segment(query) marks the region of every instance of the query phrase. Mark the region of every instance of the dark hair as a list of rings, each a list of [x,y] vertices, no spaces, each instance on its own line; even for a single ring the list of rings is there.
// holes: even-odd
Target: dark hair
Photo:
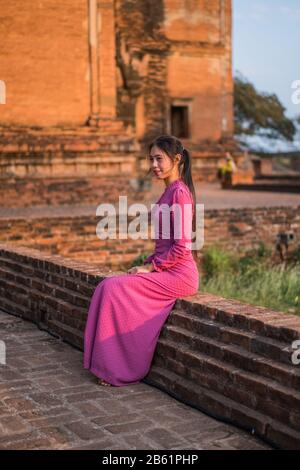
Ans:
[[[194,207],[192,225],[192,229],[195,233],[196,227],[196,197],[195,190],[192,177],[192,164],[190,152],[185,148],[179,139],[174,136],[170,135],[161,135],[153,140],[149,145],[149,155],[153,146],[157,146],[163,151],[174,161],[176,153],[182,156],[179,163],[179,175],[188,187],[191,193],[193,201]],[[151,168],[148,173],[148,175],[151,171]]]

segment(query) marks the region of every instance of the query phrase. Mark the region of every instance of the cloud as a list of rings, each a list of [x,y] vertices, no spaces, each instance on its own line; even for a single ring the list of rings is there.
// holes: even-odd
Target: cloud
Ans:
[[[286,15],[290,18],[288,19],[294,19],[299,20],[300,18],[300,8],[295,8],[288,6],[284,5],[283,7],[283,5],[279,7],[279,13],[282,14]]]
[[[234,20],[239,21],[252,21],[260,23],[274,19],[283,16],[287,18],[292,21],[300,21],[300,7],[295,5],[296,6],[285,4],[282,2],[268,2],[268,4],[264,3],[252,2],[251,4],[247,5],[246,10],[241,10],[237,11],[240,5],[236,5],[240,0],[235,0],[234,13]]]
[[[254,3],[249,4],[249,7],[247,4],[247,12],[241,10],[237,11],[237,7],[234,7],[234,20],[241,21],[246,21],[253,20],[251,21],[261,22],[267,17],[271,9],[271,7],[264,4],[254,2]],[[235,2],[241,1],[239,0],[235,0]]]

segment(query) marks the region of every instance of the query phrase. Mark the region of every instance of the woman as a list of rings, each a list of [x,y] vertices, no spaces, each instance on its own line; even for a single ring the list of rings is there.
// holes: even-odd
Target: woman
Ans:
[[[191,249],[191,241],[192,229],[195,230],[195,194],[191,172],[191,156],[177,138],[164,134],[153,141],[149,147],[150,170],[159,180],[163,180],[166,186],[164,191],[154,207],[156,236],[154,253],[145,260],[143,265],[133,267],[125,274],[108,277],[97,285],[90,304],[84,336],[84,367],[98,377],[98,383],[102,385],[124,386],[138,383],[149,372],[156,345],[162,328],[175,303],[177,298],[192,295],[197,292],[199,283],[199,273]],[[175,218],[176,210],[168,211],[169,224],[163,223],[163,208],[170,207],[174,204],[181,209],[180,216]],[[170,232],[166,234],[166,227]]]

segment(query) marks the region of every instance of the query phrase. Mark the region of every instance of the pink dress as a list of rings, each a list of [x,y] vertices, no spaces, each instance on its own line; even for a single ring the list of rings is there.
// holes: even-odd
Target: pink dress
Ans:
[[[192,213],[183,212],[180,219],[176,219],[177,229],[174,230],[174,213],[169,211],[169,218],[170,222],[169,237],[164,236],[165,226],[162,222],[163,213],[159,214],[163,204],[170,206],[175,203],[183,209],[186,203],[194,211],[192,197],[189,189],[182,179],[177,179],[166,188],[154,207],[152,214],[156,214],[154,221],[155,235],[155,252],[145,260],[144,264],[151,262],[155,270],[148,273],[144,273],[115,275],[107,278],[98,284],[93,294],[89,308],[87,321],[84,334],[84,367],[96,376],[105,380],[115,386],[123,386],[137,383],[146,376],[150,369],[157,342],[162,328],[175,303],[177,298],[193,295],[198,291],[199,283],[199,275],[196,263],[192,255],[190,244],[191,240],[192,220]],[[181,234],[178,239],[178,232],[178,220],[182,227]],[[184,224],[191,229],[184,229]]]

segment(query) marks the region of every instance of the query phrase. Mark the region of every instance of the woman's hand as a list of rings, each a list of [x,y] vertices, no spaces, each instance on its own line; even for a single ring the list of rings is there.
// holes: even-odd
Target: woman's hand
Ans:
[[[127,272],[131,274],[136,274],[141,272],[142,273],[147,273],[153,271],[153,265],[151,264],[144,264],[146,265],[139,266],[135,266],[129,269]]]

